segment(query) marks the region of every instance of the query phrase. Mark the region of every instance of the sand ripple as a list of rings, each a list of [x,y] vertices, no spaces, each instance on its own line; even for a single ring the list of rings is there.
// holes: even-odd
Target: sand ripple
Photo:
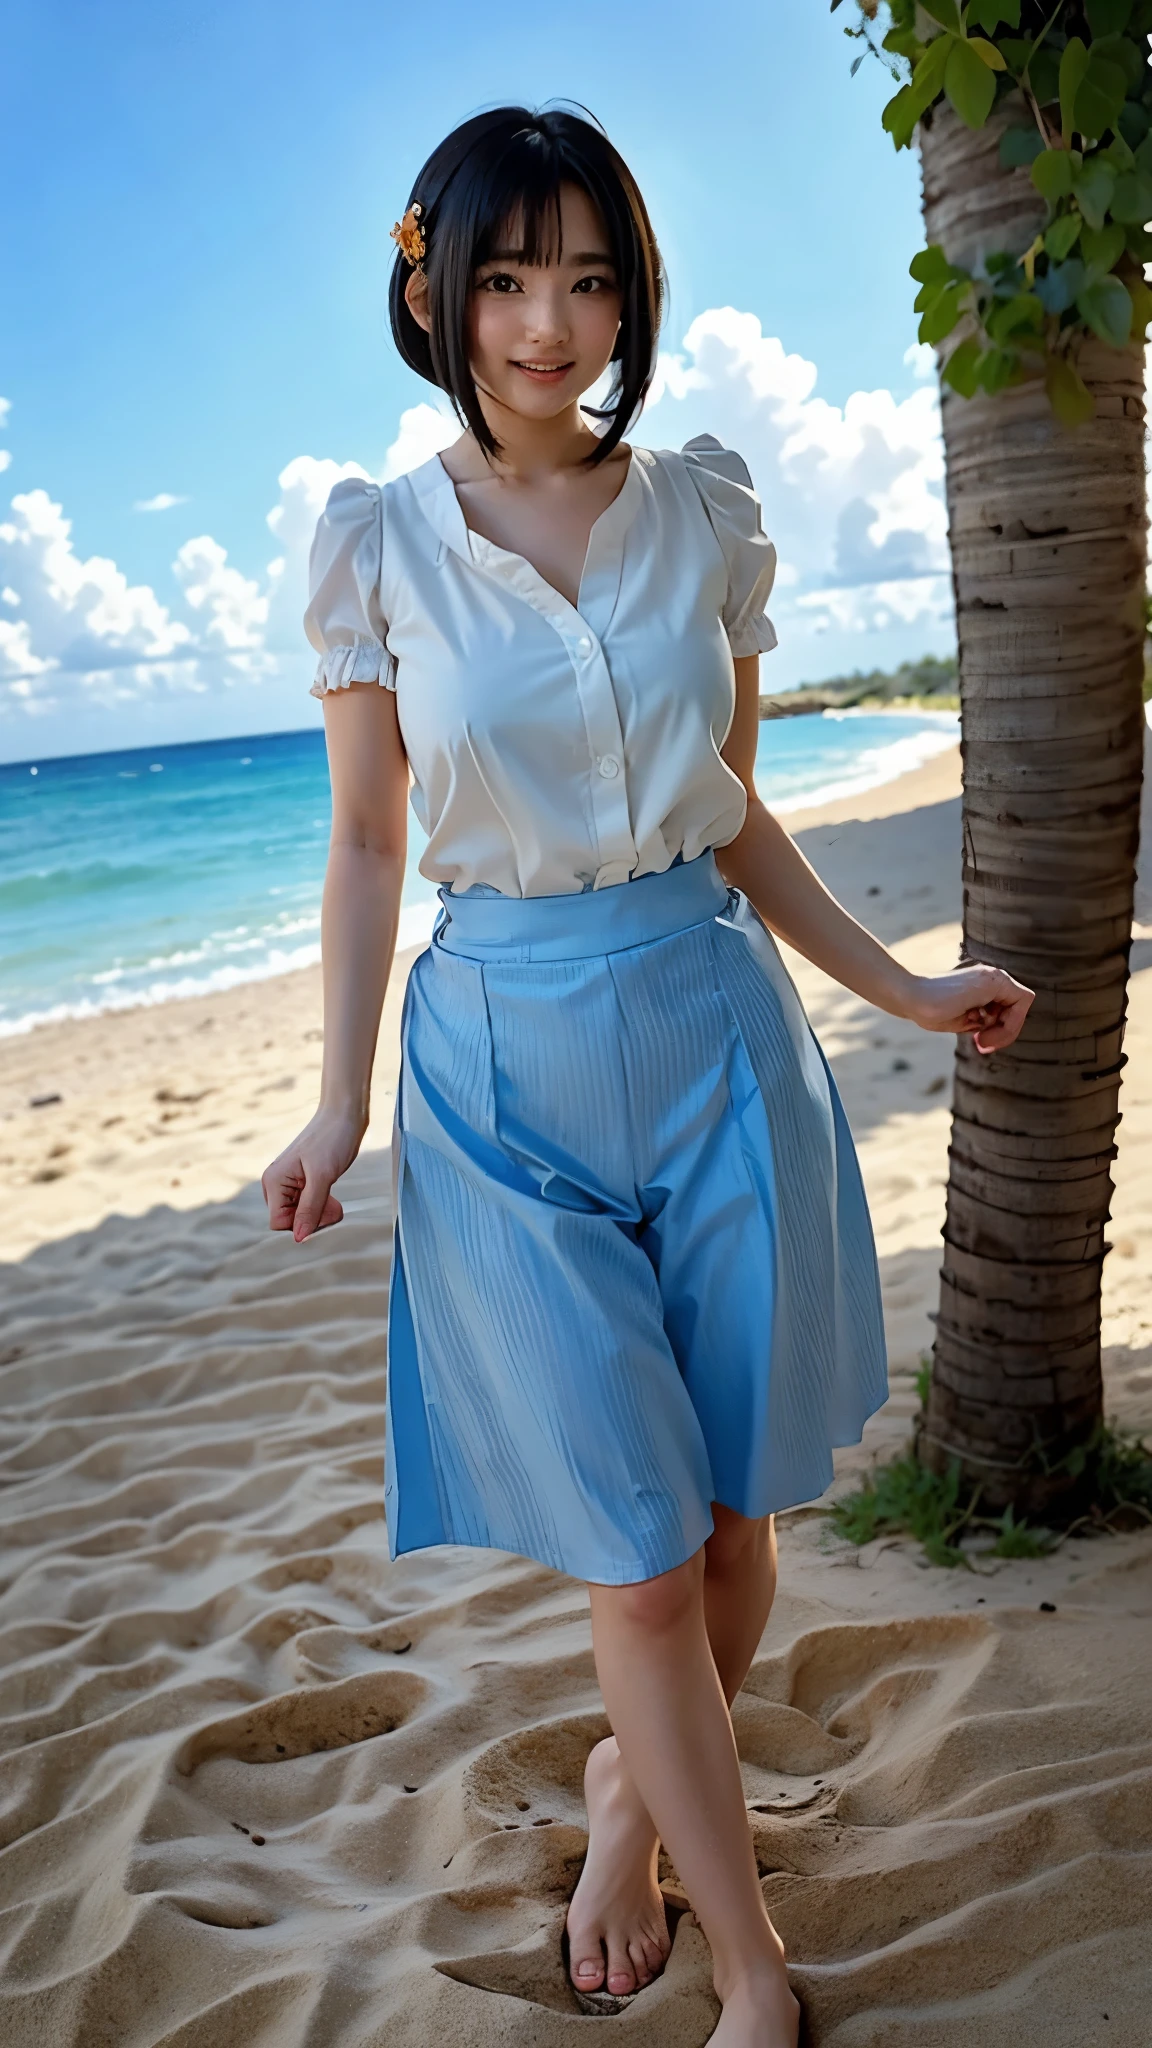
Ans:
[[[387,1173],[379,1153],[355,1169],[349,1223],[302,1250],[264,1234],[259,1199],[108,1222],[5,1269],[0,1476],[7,1491],[0,1612],[0,1883],[4,2034],[15,2048],[489,2048],[552,2048],[595,2024],[563,1976],[559,1933],[585,1845],[581,1776],[587,1750],[603,1731],[582,1589],[524,1560],[451,1549],[389,1564],[381,1515]],[[961,1586],[900,1550],[848,1566],[802,1515],[784,1531],[785,1593],[735,1716],[760,1868],[820,2048],[987,2048],[1142,2044],[1152,1983],[1152,1545],[1137,1538]],[[716,2023],[705,1945],[689,1914],[680,1912],[666,1977],[606,2017],[635,2048],[697,2048]]]

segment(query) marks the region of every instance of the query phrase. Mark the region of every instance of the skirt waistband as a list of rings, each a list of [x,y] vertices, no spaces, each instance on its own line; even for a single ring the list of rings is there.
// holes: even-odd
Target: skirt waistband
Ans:
[[[710,849],[695,859],[632,881],[580,893],[523,898],[462,895],[456,898],[443,886],[438,892],[443,906],[433,934],[433,948],[474,959],[525,962],[587,958],[650,943],[709,920],[729,907],[730,895]]]

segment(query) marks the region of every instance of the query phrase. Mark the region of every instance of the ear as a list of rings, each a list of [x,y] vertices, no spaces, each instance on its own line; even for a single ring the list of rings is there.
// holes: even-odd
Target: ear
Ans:
[[[404,296],[406,304],[415,321],[426,333],[430,331],[431,321],[427,293],[427,280],[425,275],[420,269],[413,269],[406,283]]]

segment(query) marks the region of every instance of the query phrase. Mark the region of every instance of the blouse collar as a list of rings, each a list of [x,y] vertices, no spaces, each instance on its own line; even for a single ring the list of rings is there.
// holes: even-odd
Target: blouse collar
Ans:
[[[502,563],[523,565],[540,583],[544,581],[522,558],[474,533],[468,526],[451,477],[438,454],[407,474],[423,514],[443,545],[475,566],[490,569]],[[614,549],[618,549],[625,531],[635,514],[642,494],[642,461],[648,451],[632,449],[622,488],[591,527],[583,577],[603,568]]]

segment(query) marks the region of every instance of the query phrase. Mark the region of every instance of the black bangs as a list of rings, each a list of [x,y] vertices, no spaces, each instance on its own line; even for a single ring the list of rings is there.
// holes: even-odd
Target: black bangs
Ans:
[[[653,378],[664,296],[661,258],[644,203],[630,172],[600,127],[582,111],[504,107],[474,117],[449,134],[420,171],[409,200],[421,204],[431,330],[428,334],[413,318],[403,296],[411,269],[398,251],[390,280],[389,307],[395,344],[409,366],[448,394],[458,415],[490,456],[499,449],[482,413],[470,367],[467,342],[469,299],[477,269],[514,234],[522,260],[533,265],[560,253],[560,189],[565,182],[581,187],[602,215],[623,303],[607,405],[597,412],[606,425],[590,461],[602,461],[620,441],[639,410]]]

